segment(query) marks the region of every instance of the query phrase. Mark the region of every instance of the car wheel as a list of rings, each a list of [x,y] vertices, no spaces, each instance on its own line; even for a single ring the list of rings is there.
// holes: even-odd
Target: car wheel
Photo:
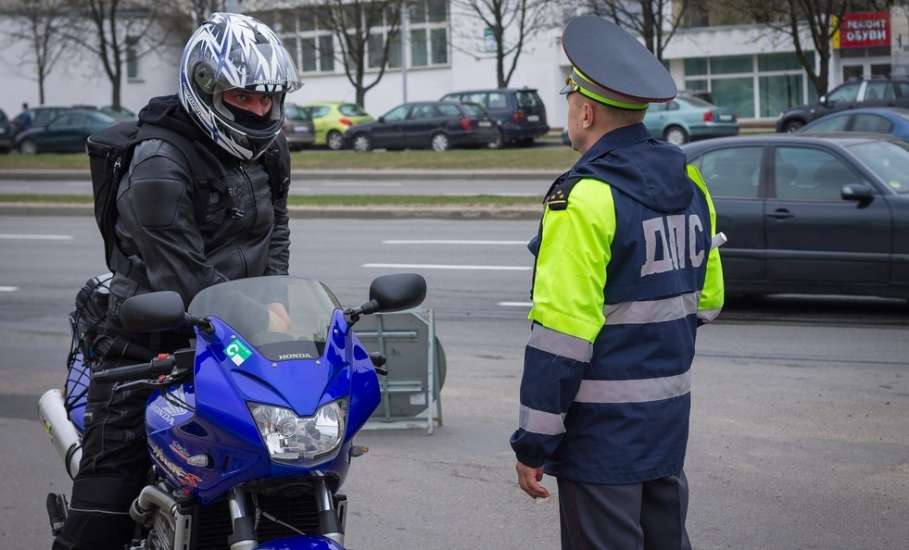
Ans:
[[[33,155],[38,152],[37,146],[31,139],[25,139],[19,146],[19,152],[22,154]]]
[[[685,129],[679,126],[670,126],[664,130],[663,135],[664,140],[674,145],[681,145],[686,143],[690,140],[688,134]]]
[[[371,150],[372,146],[371,141],[368,135],[364,134],[359,134],[354,138],[353,143],[353,150],[360,152],[367,152]]]
[[[488,147],[492,149],[501,149],[504,145],[504,137],[501,131],[499,131],[495,140],[489,143]]]
[[[446,151],[450,149],[450,140],[445,134],[439,133],[434,135],[431,139],[431,146],[433,150],[438,152],[442,152]]]
[[[331,130],[327,135],[326,142],[329,149],[333,151],[337,151],[343,148],[343,137],[341,133],[335,130]]]
[[[791,120],[784,123],[783,128],[783,132],[792,133],[797,131],[804,126],[804,122],[800,120]]]

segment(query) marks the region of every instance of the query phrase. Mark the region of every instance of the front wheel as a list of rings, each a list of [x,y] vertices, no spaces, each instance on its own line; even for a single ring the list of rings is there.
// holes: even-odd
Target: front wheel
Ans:
[[[329,149],[333,151],[337,151],[343,148],[343,137],[341,133],[336,130],[331,130],[327,135],[326,142]]]
[[[353,150],[360,152],[367,152],[371,150],[372,146],[371,141],[368,135],[363,134],[359,134],[354,138],[353,143]]]
[[[681,126],[671,126],[665,129],[663,135],[665,141],[678,146],[687,143],[689,139],[688,133]]]
[[[35,142],[29,139],[25,139],[19,146],[19,152],[22,154],[32,155],[37,154],[38,150]]]
[[[444,134],[440,133],[434,135],[431,140],[431,145],[433,150],[438,152],[442,152],[446,151],[450,149],[450,142],[449,138]]]

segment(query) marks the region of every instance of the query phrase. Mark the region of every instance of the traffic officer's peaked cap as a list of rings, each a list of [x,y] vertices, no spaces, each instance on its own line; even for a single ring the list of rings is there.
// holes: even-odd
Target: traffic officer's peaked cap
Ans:
[[[645,110],[650,102],[667,102],[676,96],[677,88],[673,79],[663,64],[636,39],[617,25],[601,17],[589,15],[572,19],[565,27],[562,38],[563,49],[574,68],[561,93],[566,94],[576,91],[591,99],[610,106],[630,110]]]

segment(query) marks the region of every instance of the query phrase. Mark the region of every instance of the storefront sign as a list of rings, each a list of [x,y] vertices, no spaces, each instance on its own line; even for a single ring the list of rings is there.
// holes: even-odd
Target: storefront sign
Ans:
[[[840,22],[838,31],[833,38],[833,47],[838,49],[875,47],[891,45],[890,32],[890,12],[856,12],[845,14]]]

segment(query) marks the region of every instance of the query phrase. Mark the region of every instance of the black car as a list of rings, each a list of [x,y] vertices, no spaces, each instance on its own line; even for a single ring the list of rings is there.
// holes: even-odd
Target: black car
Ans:
[[[784,293],[872,295],[909,298],[909,145],[895,138],[874,134],[846,133],[818,135],[778,135],[716,139],[682,146],[691,162],[699,168],[712,194],[718,216],[717,229],[727,234],[728,242],[722,249],[727,292],[734,295]]]
[[[537,91],[528,87],[518,89],[496,89],[453,92],[445,95],[441,100],[481,104],[501,128],[503,144],[531,145],[535,139],[545,135],[549,130],[545,107]]]
[[[403,104],[392,109],[374,122],[352,126],[344,135],[345,145],[361,152],[377,148],[394,149],[417,148],[430,148],[436,151],[444,151],[457,146],[486,146],[500,144],[500,134],[495,124],[480,105],[449,102],[420,102]]]
[[[809,122],[830,113],[858,107],[900,107],[909,108],[909,80],[904,80],[884,78],[876,78],[871,80],[853,80],[842,84],[825,95],[820,97],[818,103],[793,107],[783,112],[776,124],[776,131],[781,132],[794,132]]]
[[[14,143],[19,152],[23,154],[85,152],[85,140],[90,135],[117,123],[115,119],[97,110],[71,109],[64,109],[60,115],[43,125],[32,124],[30,128],[16,135]]]
[[[51,120],[56,118],[62,113],[70,111],[74,107],[56,106],[42,106],[28,109],[26,112],[30,115],[30,122],[27,128],[23,128],[14,126],[13,131],[15,136],[26,130],[33,128],[38,128],[46,126]]]
[[[13,127],[11,122],[4,112],[0,109],[0,153],[7,153],[13,148]]]

